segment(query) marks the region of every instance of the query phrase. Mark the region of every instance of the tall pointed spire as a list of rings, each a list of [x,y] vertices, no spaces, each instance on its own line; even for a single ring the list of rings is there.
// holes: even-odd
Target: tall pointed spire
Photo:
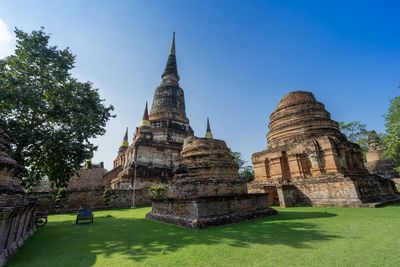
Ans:
[[[144,111],[143,118],[141,119],[145,120],[149,120],[148,113],[148,103],[146,100],[145,110]]]
[[[175,32],[173,32],[172,40],[169,54],[166,66],[163,74],[162,75],[162,84],[167,83],[173,83],[177,84],[180,79],[178,72],[176,60],[175,41]]]
[[[122,143],[119,150],[120,152],[129,147],[128,136],[128,128],[127,126],[126,130]]]
[[[166,67],[162,77],[162,81],[155,91],[152,103],[151,110],[149,110],[149,119],[151,122],[156,121],[160,122],[167,127],[171,124],[169,121],[179,122],[180,123],[189,124],[189,119],[186,117],[184,91],[179,84],[179,78],[176,61],[176,50],[175,35],[173,35],[170,50]],[[193,129],[186,127],[190,133]]]
[[[205,136],[206,139],[213,139],[213,135],[211,131],[209,120],[208,116],[207,119],[207,128]]]
[[[170,50],[170,55],[176,55],[175,46],[175,32],[173,32],[173,34]]]
[[[150,127],[150,124],[148,112],[148,104],[146,100],[145,110],[144,111],[143,117],[141,122],[140,127]]]

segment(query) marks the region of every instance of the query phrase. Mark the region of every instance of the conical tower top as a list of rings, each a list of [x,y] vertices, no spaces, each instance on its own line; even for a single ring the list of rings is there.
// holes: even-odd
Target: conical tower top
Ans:
[[[128,128],[127,126],[126,130],[122,143],[120,149],[123,148],[127,148],[129,146],[128,137]]]
[[[140,127],[150,127],[149,115],[148,114],[148,102],[146,101],[145,109],[144,112],[143,117],[141,122]]]
[[[213,135],[211,131],[209,120],[208,116],[207,119],[207,128],[205,136],[206,139],[213,139]]]
[[[173,32],[173,34],[171,44],[170,51],[170,55],[176,55],[175,46],[175,32]]]
[[[190,122],[186,116],[185,105],[184,91],[179,85],[179,77],[177,69],[175,50],[175,39],[173,34],[170,52],[165,70],[162,76],[162,81],[155,91],[152,103],[151,111],[149,109],[149,119],[151,122],[156,121],[171,121],[187,124]],[[165,122],[166,127],[172,127],[171,123]],[[188,132],[193,131],[187,127]]]
[[[165,83],[175,83],[177,84],[180,79],[178,72],[176,60],[175,39],[175,32],[173,32],[172,40],[169,54],[166,66],[163,74],[162,75],[162,84]]]

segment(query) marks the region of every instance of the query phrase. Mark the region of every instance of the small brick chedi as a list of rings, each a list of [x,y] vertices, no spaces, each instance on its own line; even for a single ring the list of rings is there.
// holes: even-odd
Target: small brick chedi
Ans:
[[[396,200],[399,196],[392,182],[377,175],[370,174],[363,163],[363,157],[361,149],[358,145],[348,141],[346,137],[341,133],[337,122],[331,119],[323,104],[317,101],[311,92],[295,91],[284,96],[270,117],[269,132],[267,136],[268,146],[266,150],[253,154],[252,159],[256,179],[248,187],[250,192],[276,192],[281,206],[303,205],[326,206],[372,206]]]
[[[176,160],[182,148],[183,140],[187,137],[193,135],[193,131],[189,124],[189,120],[186,116],[184,92],[179,83],[180,78],[178,74],[175,46],[175,34],[174,32],[167,62],[162,78],[161,84],[156,88],[150,113],[146,104],[140,127],[137,127],[130,145],[128,141],[128,131],[126,131],[123,141],[119,149],[118,154],[113,163],[113,169],[104,176],[104,184],[116,189],[127,189],[132,187],[143,192],[142,196],[147,196],[148,189],[151,185],[161,183],[167,183],[172,177],[172,171],[176,164]],[[150,199],[145,200],[140,201],[150,204]]]
[[[224,141],[213,139],[208,123],[208,130],[205,138],[199,138],[194,136],[186,138],[176,167],[174,171],[174,176],[168,185],[167,197],[152,200],[152,211],[145,216],[150,219],[154,219],[169,223],[192,228],[203,228],[209,226],[234,222],[277,214],[275,210],[269,207],[266,193],[254,194],[247,194],[247,187],[245,182],[240,180],[238,173],[238,166]]]
[[[30,235],[32,235],[35,229],[33,225],[35,207],[35,203],[30,201],[20,185],[21,181],[21,177],[27,171],[11,157],[11,148],[8,141],[8,137],[0,128],[0,266],[3,266],[8,257],[15,252]]]

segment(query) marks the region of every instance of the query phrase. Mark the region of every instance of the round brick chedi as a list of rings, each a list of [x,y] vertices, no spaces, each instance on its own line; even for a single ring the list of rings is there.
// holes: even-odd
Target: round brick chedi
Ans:
[[[331,136],[341,140],[346,140],[345,136],[340,132],[338,123],[331,119],[330,113],[326,110],[324,105],[316,100],[314,96],[311,92],[299,91],[294,91],[286,95],[282,98],[274,112],[270,115],[269,132],[267,136],[269,146],[273,147],[287,143],[297,142],[300,140],[322,136]]]
[[[182,151],[178,160],[178,165],[174,171],[174,177],[169,187],[169,196],[175,198],[187,198],[213,196],[240,194],[247,194],[246,182],[240,180],[238,172],[238,166],[234,159],[234,157],[224,141],[215,139],[205,138],[200,138],[192,136],[185,139]]]

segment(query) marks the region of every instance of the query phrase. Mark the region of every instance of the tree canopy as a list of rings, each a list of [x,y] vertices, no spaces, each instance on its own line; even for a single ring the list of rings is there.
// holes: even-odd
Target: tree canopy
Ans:
[[[105,127],[108,120],[112,117],[113,106],[106,106],[91,82],[81,82],[71,76],[71,71],[74,67],[75,57],[68,48],[60,49],[49,44],[50,35],[44,32],[44,27],[31,33],[27,33],[15,28],[17,46],[14,54],[0,61],[0,125],[10,136],[14,150],[15,158],[28,169],[28,175],[24,177],[23,184],[27,188],[38,183],[43,177],[47,177],[52,184],[57,187],[62,187],[66,186],[70,177],[86,159],[91,158],[96,147],[89,140],[105,133]]]
[[[231,150],[231,152],[234,157],[236,163],[238,164],[239,168],[239,175],[241,179],[247,182],[250,182],[254,180],[254,174],[253,169],[251,165],[247,165],[247,163],[243,158],[240,152],[232,152]]]
[[[386,133],[384,137],[383,136],[383,141],[385,149],[385,154],[384,152],[385,157],[393,159],[395,161],[398,171],[400,171],[400,95],[391,100],[389,108],[385,116],[385,123]]]
[[[365,154],[368,150],[368,132],[366,128],[366,125],[358,121],[353,121],[351,122],[339,122],[339,126],[342,133],[345,134],[348,140],[359,145]]]

